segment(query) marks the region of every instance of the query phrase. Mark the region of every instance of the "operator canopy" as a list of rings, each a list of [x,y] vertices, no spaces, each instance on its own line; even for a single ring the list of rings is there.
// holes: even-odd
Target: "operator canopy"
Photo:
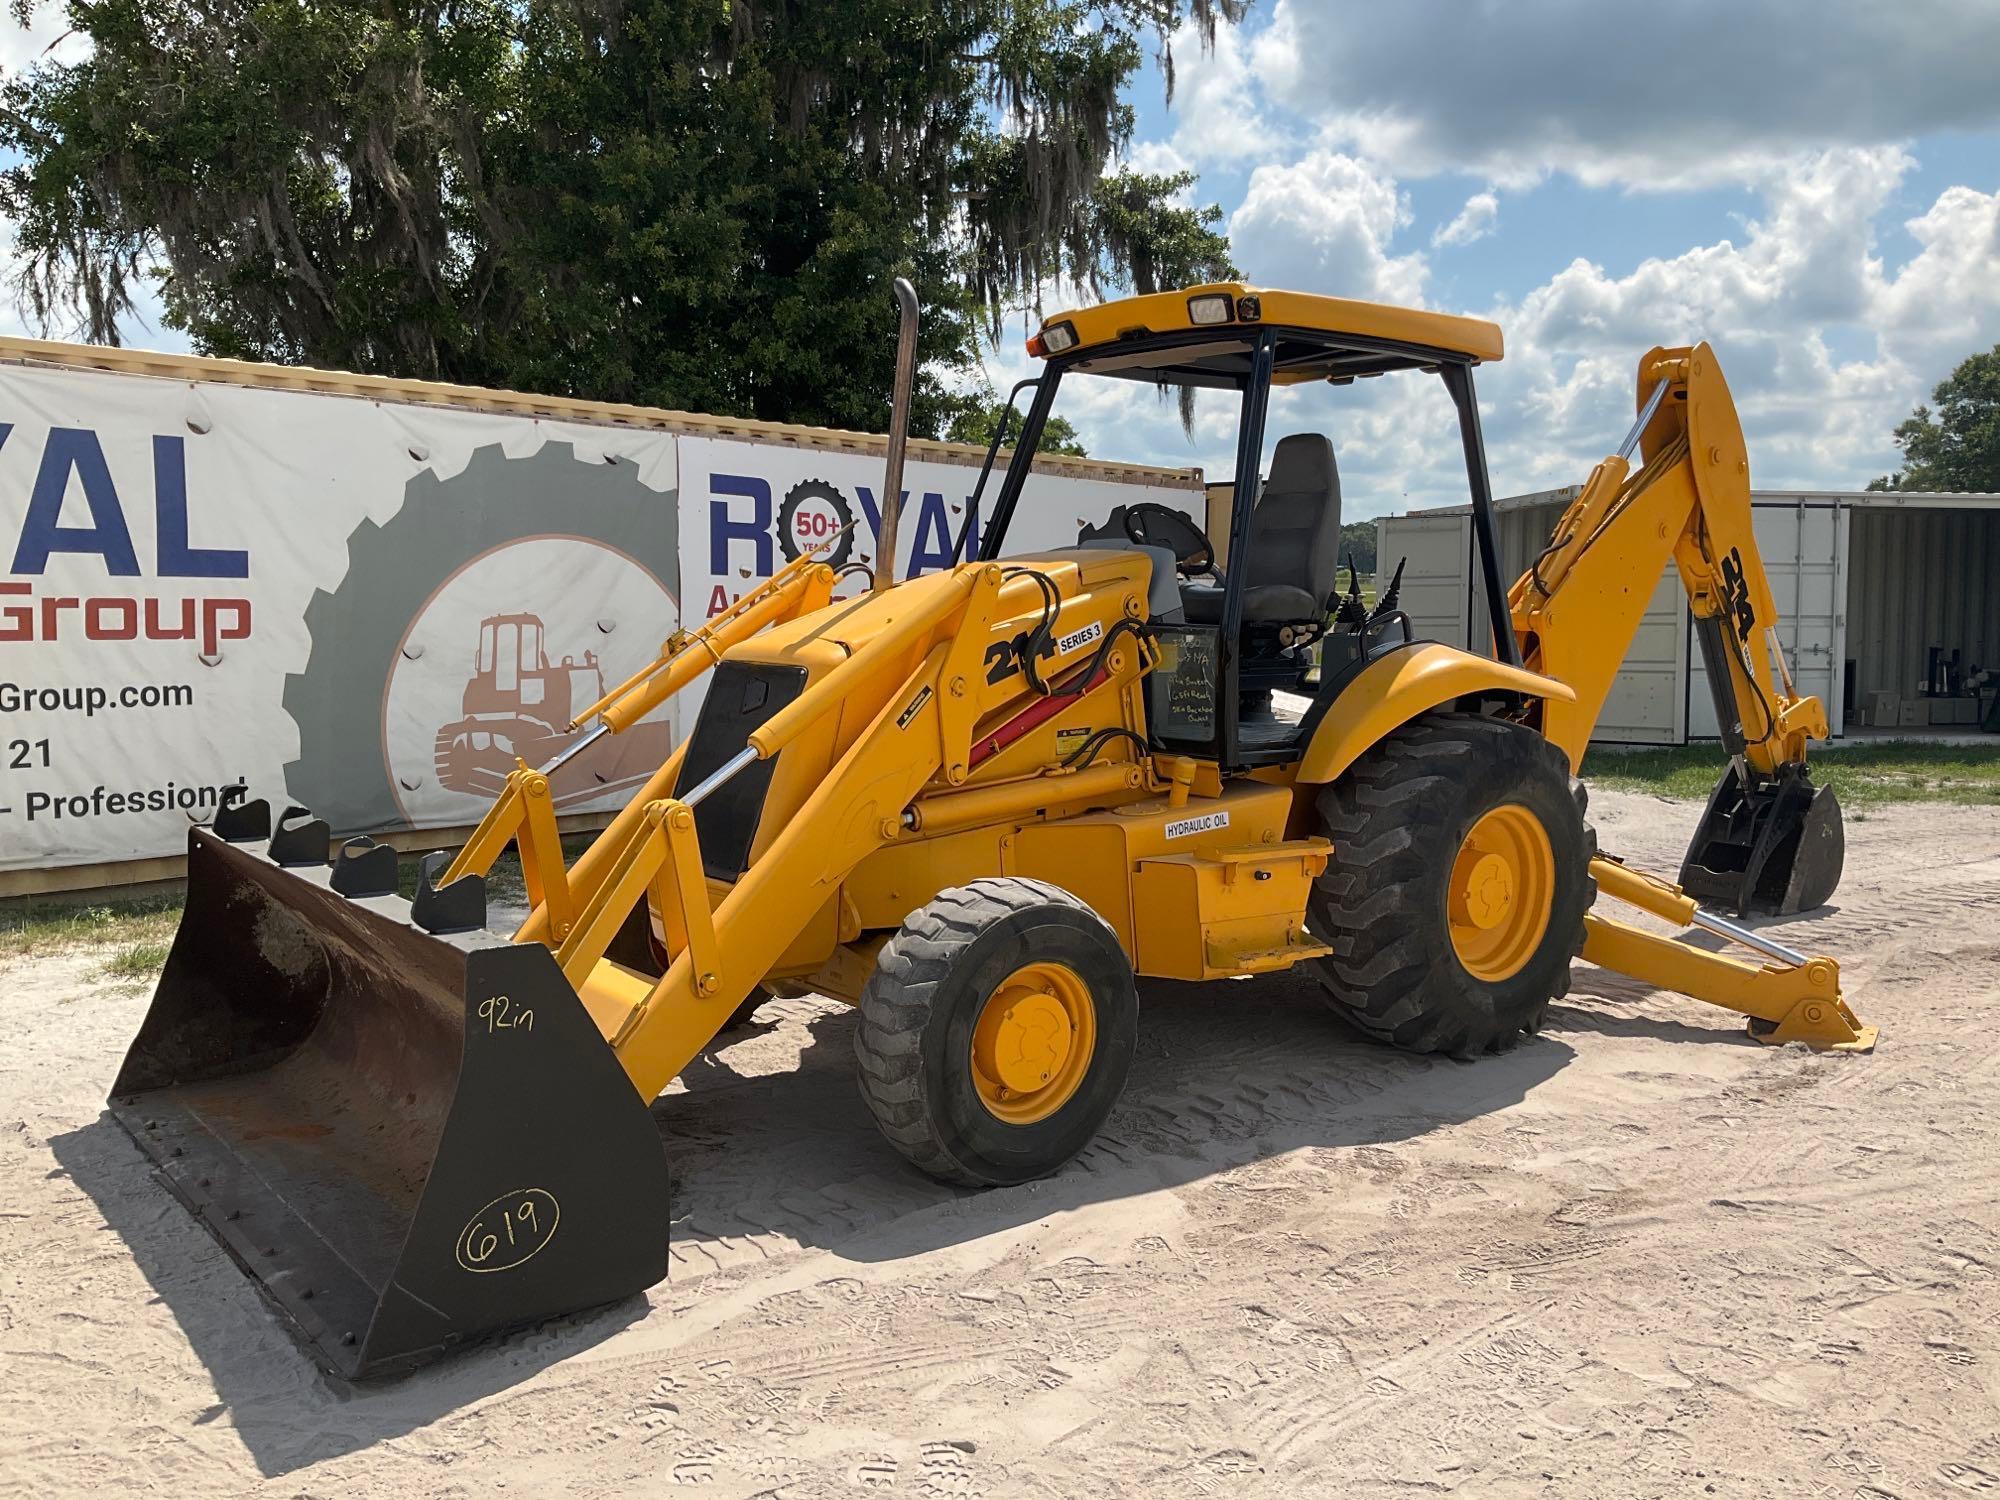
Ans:
[[[1240,388],[1250,374],[1254,337],[1267,327],[1280,330],[1271,381],[1281,385],[1323,380],[1339,384],[1396,370],[1433,368],[1440,363],[1471,364],[1498,360],[1504,355],[1501,329],[1486,320],[1283,290],[1264,290],[1231,281],[1125,299],[1051,316],[1028,345],[1028,353],[1045,358],[1063,357],[1068,369],[1162,383],[1226,389]]]

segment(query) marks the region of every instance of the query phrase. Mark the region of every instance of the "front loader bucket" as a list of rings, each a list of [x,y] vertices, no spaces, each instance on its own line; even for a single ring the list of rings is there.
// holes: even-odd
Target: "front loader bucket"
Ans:
[[[481,1334],[612,1301],[659,1282],[667,1268],[668,1172],[659,1136],[645,1105],[545,947],[510,944],[480,929],[439,936],[412,923],[412,905],[392,895],[358,894],[393,884],[393,862],[357,840],[329,870],[323,824],[287,846],[288,814],[267,854],[196,828],[190,835],[187,907],[149,1013],[114,1084],[110,1111],[134,1137],[168,1185],[261,1288],[327,1370],[352,1379],[407,1369]],[[442,928],[437,901],[417,913]]]
[[[1733,761],[1716,785],[1684,861],[1679,879],[1683,891],[1697,899],[1732,906],[1738,915],[1787,915],[1825,905],[1837,887],[1844,868],[1844,828],[1838,801],[1831,787],[1815,787],[1803,766],[1787,765],[1777,775],[1747,787]]]

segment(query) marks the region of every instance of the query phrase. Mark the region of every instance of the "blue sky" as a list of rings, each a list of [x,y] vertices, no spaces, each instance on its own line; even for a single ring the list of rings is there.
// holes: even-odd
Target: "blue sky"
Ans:
[[[1136,86],[1135,164],[1199,172],[1195,200],[1223,207],[1237,261],[1250,281],[1493,317],[1507,334],[1508,358],[1480,373],[1495,488],[1503,495],[1579,482],[1630,421],[1636,360],[1652,343],[1713,342],[1742,410],[1759,488],[1856,488],[1897,464],[1890,431],[1962,357],[2000,343],[2000,93],[1989,72],[2000,51],[2000,7],[1989,0],[1908,0],[1894,6],[1846,1],[1694,0],[1648,11],[1585,0],[1401,0],[1393,6],[1262,0],[1208,52],[1187,32],[1175,39],[1177,91],[1170,107],[1156,66]],[[1449,410],[1433,382],[1391,382],[1294,398],[1281,421],[1328,431],[1338,447],[1350,517],[1464,498]],[[1156,400],[1142,393],[1089,401],[1078,416],[1087,442],[1101,456],[1227,465],[1230,427],[1225,411],[1205,409],[1191,441]]]
[[[1174,38],[1178,89],[1170,107],[1156,65],[1135,80],[1135,165],[1199,172],[1195,200],[1222,206],[1238,263],[1252,282],[1494,317],[1506,332],[1507,359],[1481,371],[1482,408],[1496,490],[1503,495],[1580,482],[1630,421],[1636,360],[1651,344],[1712,341],[1743,413],[1755,482],[1761,488],[1856,488],[1897,463],[1889,432],[1962,357],[2000,344],[2000,26],[1997,0],[1691,0],[1649,9],[1584,0],[1399,0],[1392,5],[1309,0],[1254,0],[1248,18],[1206,51],[1189,32]],[[1286,394],[1273,431],[1321,429],[1336,441],[1349,518],[1463,499],[1463,474],[1450,409],[1435,381],[1412,377]],[[1191,438],[1153,393],[1115,382],[1065,392],[1065,408],[1098,456],[1228,470],[1234,419],[1220,402],[1204,401]],[[43,7],[33,34],[0,27],[0,66],[18,67],[62,31],[59,7]],[[1026,366],[1015,318],[987,370],[1001,390]],[[173,349],[183,341],[160,327],[131,330],[130,342]]]

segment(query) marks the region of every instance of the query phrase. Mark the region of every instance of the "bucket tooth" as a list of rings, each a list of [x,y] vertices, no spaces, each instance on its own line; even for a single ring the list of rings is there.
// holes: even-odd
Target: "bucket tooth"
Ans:
[[[268,840],[271,832],[270,804],[264,799],[247,799],[247,789],[240,786],[226,789],[213,821],[212,829],[217,837],[233,843],[248,843]]]
[[[450,855],[443,850],[424,855],[420,862],[418,883],[412,905],[412,919],[427,931],[439,935],[484,929],[486,917],[484,876],[468,874],[440,887],[435,882],[450,863]]]
[[[332,889],[347,897],[383,896],[395,894],[397,889],[397,858],[394,849],[366,837],[358,837],[344,842],[331,868],[330,883]]]
[[[479,1336],[612,1302],[659,1282],[667,1270],[669,1179],[658,1130],[638,1092],[547,949],[478,932],[438,938],[411,923],[409,904],[393,896],[348,897],[333,889],[331,869],[284,869],[268,856],[195,829],[190,836],[187,908],[147,1017],[112,1087],[110,1108],[169,1188],[240,1265],[321,1365],[352,1380],[406,1371]]]
[[[323,820],[314,818],[307,808],[294,805],[287,808],[270,837],[267,852],[272,861],[286,867],[325,865],[331,854],[330,826]]]

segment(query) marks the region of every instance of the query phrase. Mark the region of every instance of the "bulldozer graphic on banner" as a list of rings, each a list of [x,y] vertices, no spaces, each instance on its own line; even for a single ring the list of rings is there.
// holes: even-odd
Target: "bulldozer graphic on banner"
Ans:
[[[606,686],[599,654],[586,648],[581,665],[569,654],[553,665],[546,652],[544,622],[535,613],[513,612],[482,619],[473,673],[464,687],[460,717],[438,729],[433,757],[439,786],[455,792],[489,799],[499,795],[519,762],[542,766],[564,754],[584,733],[568,728],[578,709],[602,697]],[[587,754],[563,763],[553,781],[553,802],[560,809],[642,781],[672,751],[672,726],[663,722],[635,725],[632,737],[640,743],[619,757],[621,763],[643,767],[631,775],[608,774]]]

